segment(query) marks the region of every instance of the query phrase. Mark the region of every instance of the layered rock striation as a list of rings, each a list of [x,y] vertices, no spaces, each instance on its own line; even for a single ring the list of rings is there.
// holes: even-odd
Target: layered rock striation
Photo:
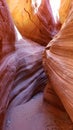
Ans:
[[[44,54],[44,64],[47,75],[48,73],[48,78],[49,78],[52,89],[54,89],[54,91],[55,91],[62,102],[72,121],[73,121],[73,1],[72,1],[68,15],[68,16],[63,25],[62,26],[61,30],[59,32],[47,46]],[[48,97],[45,93],[45,97],[48,101],[49,99]],[[48,86],[47,89],[48,91]]]

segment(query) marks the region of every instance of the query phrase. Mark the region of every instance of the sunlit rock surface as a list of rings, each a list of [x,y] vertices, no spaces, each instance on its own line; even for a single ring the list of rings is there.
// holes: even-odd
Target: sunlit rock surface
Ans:
[[[70,8],[67,19],[65,21],[60,31],[59,32],[54,38],[47,46],[44,54],[44,64],[46,72],[48,75],[48,77],[50,81],[51,86],[57,94],[60,99],[62,102],[72,121],[73,123],[73,0],[70,6]],[[45,94],[45,97],[48,101],[49,99],[48,94]],[[48,91],[48,87],[47,86],[47,90],[46,92]]]
[[[72,0],[61,0],[61,2],[59,12],[60,22],[63,24],[66,19],[68,15],[68,13],[70,9],[70,5]]]
[[[47,45],[48,42],[52,39],[54,35],[58,32],[59,28],[56,28],[55,21],[53,17],[52,11],[50,5],[49,0],[40,0],[39,2],[40,4],[38,8],[38,4],[37,1],[33,2],[33,0],[21,0],[23,1],[19,0],[14,1],[16,0],[14,0],[10,1],[12,0],[7,0],[8,6],[9,4],[10,11],[14,20],[14,22],[19,30],[21,32],[22,36],[26,36],[26,37],[31,39],[43,45]],[[59,24],[58,26],[60,26]]]

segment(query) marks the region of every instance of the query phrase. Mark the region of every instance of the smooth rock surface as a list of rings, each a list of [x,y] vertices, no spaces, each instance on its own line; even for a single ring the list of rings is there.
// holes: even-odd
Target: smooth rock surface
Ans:
[[[64,129],[68,130],[72,130],[73,128],[73,124],[68,116],[66,112],[52,105],[51,104],[44,101],[43,100],[43,93],[40,93],[38,94],[31,99],[31,100],[24,104],[19,105],[13,108],[14,109],[9,108],[7,112],[4,124],[4,129],[2,130],[22,130],[20,129],[25,130],[66,130]]]
[[[52,87],[62,102],[72,121],[73,123],[73,1],[72,1],[69,12],[68,16],[63,25],[60,31],[59,32],[49,44],[48,44],[44,53],[44,61],[43,61],[45,69],[46,72],[50,81],[50,83]],[[46,94],[45,96],[48,101],[48,98]],[[47,90],[48,92],[48,89]]]
[[[22,35],[22,36],[26,36],[28,38],[41,44],[42,45],[47,45],[47,44],[59,30],[61,25],[57,23],[59,27],[58,29],[56,26],[56,24],[54,20],[51,8],[49,1],[50,0],[41,0],[41,3],[39,7],[38,6],[37,1],[34,2],[34,4],[32,4],[32,0],[21,0],[23,1],[19,0],[14,1],[16,0],[14,0],[10,1],[12,0],[7,0],[8,5],[13,18],[15,24]],[[35,13],[35,9],[37,8],[37,10]]]

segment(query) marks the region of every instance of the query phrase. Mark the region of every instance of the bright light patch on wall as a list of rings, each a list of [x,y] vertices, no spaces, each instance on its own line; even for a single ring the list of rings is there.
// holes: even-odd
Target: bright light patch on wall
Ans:
[[[22,38],[22,37],[18,30],[16,26],[14,25],[17,36],[17,40],[23,39]]]
[[[32,0],[32,6],[34,9],[34,13],[37,13],[38,11],[39,6],[40,7],[42,0]]]
[[[52,10],[55,21],[56,23],[59,18],[59,12],[60,4],[61,0],[50,0],[50,3]]]

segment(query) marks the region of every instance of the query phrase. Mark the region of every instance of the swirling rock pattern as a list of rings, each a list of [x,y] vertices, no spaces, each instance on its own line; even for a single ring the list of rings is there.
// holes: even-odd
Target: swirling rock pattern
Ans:
[[[72,121],[73,121],[73,1],[72,1],[69,13],[67,18],[62,27],[60,31],[48,45],[46,48],[46,50],[44,56],[44,64],[46,72],[48,75],[50,82],[52,86],[52,87],[57,94],[60,99],[62,102]],[[47,100],[47,95],[45,95]]]
[[[5,0],[1,0],[0,5],[0,23],[1,21],[0,28],[0,34],[1,38],[0,45],[0,130],[2,129],[2,124],[4,129],[4,130],[9,129],[10,130],[11,129],[14,130],[14,124],[15,126],[15,130],[21,129],[19,126],[22,126],[22,130],[23,129],[28,130],[31,128],[33,130],[35,129],[35,123],[37,127],[37,130],[40,130],[40,127],[42,130],[49,129],[60,130],[64,129],[71,130],[73,129],[73,125],[62,105],[61,106],[57,104],[56,105],[56,106],[52,104],[56,104],[54,103],[48,104],[47,102],[43,101],[43,91],[45,86],[47,82],[47,80],[42,64],[42,54],[45,48],[41,46],[36,43],[26,39],[16,40],[16,35],[15,31],[8,9],[6,5]],[[5,127],[5,124],[3,124],[3,120],[7,121]],[[60,101],[57,97],[56,95],[56,100]],[[12,126],[10,129],[10,124],[10,122]],[[19,119],[22,121],[19,123]],[[21,116],[21,118],[19,118],[18,119],[18,115],[19,117]],[[9,119],[10,117],[11,115],[11,120]],[[52,72],[50,71],[49,75]],[[23,126],[22,124],[24,121]],[[52,98],[52,93],[51,96]],[[5,117],[6,114],[6,119]],[[16,119],[14,118],[17,117]],[[25,112],[25,116],[24,115]]]

